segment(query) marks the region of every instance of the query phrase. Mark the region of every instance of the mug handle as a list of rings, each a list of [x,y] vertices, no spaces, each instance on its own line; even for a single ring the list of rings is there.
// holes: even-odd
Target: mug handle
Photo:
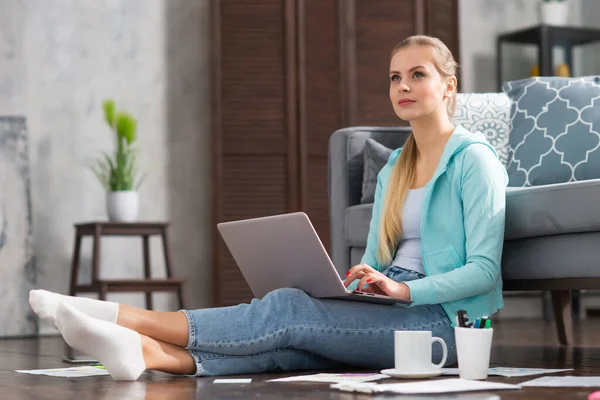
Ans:
[[[432,337],[432,344],[436,342],[440,343],[442,347],[443,353],[441,362],[438,364],[432,364],[437,368],[442,368],[446,362],[447,358],[447,348],[446,344],[444,340],[438,337]]]

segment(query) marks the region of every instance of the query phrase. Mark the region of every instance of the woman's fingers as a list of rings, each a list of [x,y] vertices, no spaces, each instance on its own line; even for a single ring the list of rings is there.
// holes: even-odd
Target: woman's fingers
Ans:
[[[398,283],[378,272],[366,274],[359,282],[357,286],[357,290],[365,292],[391,296],[394,297],[398,297],[396,287]],[[367,288],[363,287],[368,284]]]
[[[347,276],[345,280],[344,279],[344,284],[346,287],[350,284],[355,280],[361,278],[365,275],[365,272],[359,270],[352,273],[347,274]]]
[[[346,273],[346,277],[343,284],[347,287],[350,284],[355,280],[361,278],[365,273],[378,272],[373,268],[366,264],[360,264],[353,267]]]
[[[366,264],[359,264],[349,269],[346,275],[348,277],[353,275],[360,271],[367,273],[369,272],[376,271],[375,269],[374,269],[370,266]]]
[[[365,264],[360,264],[350,268],[346,274],[346,277],[343,282],[346,287],[351,283],[353,282],[355,278],[353,278],[357,271],[359,271],[361,266]]]
[[[374,268],[367,264],[360,264],[358,265],[353,267],[352,269],[354,269],[368,272],[371,271],[376,271]]]
[[[365,285],[367,285],[371,286],[371,285],[375,286],[380,279],[380,277],[375,274],[371,273],[366,273],[360,280],[357,286],[357,290],[362,291]]]
[[[346,287],[357,279],[360,279],[355,290],[371,293],[386,295],[394,297],[410,299],[410,292],[408,286],[403,283],[399,284],[386,276],[382,273],[365,264],[360,264],[353,267],[348,271],[344,284]]]
[[[370,266],[366,264],[360,264],[353,267],[347,272],[346,277],[343,284],[347,287],[349,285],[357,279],[361,279],[367,274],[372,274],[381,278],[386,276],[376,270]]]

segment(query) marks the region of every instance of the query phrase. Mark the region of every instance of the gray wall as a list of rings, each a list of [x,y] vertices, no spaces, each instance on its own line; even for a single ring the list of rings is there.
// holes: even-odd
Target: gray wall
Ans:
[[[187,306],[195,308],[208,306],[211,296],[210,275],[210,176],[209,1],[203,0],[0,0],[0,115],[22,115],[26,117],[29,131],[34,253],[37,267],[37,287],[64,293],[68,292],[68,281],[73,242],[73,223],[106,219],[104,191],[86,167],[100,152],[114,148],[113,139],[103,120],[100,103],[107,97],[115,98],[118,105],[134,114],[138,119],[141,169],[151,171],[141,191],[141,219],[146,220],[170,220],[174,267],[177,275],[186,279]],[[142,277],[141,256],[141,240],[110,238],[102,242],[102,277]],[[153,239],[151,252],[155,276],[163,276],[164,266],[159,240]],[[143,305],[141,294],[113,294],[109,299],[136,305]],[[156,308],[166,310],[176,309],[174,296],[160,294],[156,298]],[[91,242],[84,241],[82,262],[85,273],[90,269]],[[52,328],[44,326],[42,332],[51,332]]]
[[[528,27],[539,23],[538,0],[460,0],[459,4],[460,36],[460,51],[462,86],[461,92],[497,92],[496,79],[496,36],[500,33]],[[537,50],[532,46],[511,45],[504,46],[503,75],[504,80],[517,79],[529,76],[531,66],[537,63]],[[591,16],[581,3],[595,3],[595,0],[567,0],[570,4],[569,22],[574,25],[582,25],[580,14]],[[562,55],[562,51],[558,50],[554,52],[555,63],[560,62]],[[581,72],[576,69],[575,73]]]
[[[582,75],[589,75],[600,74],[600,43],[594,43],[579,47],[579,50],[575,52],[580,66],[578,72]],[[600,1],[594,0],[580,0],[581,4],[581,25],[591,27],[600,28]]]
[[[25,121],[22,117],[0,117],[0,277],[0,315],[2,319],[0,326],[0,337],[31,335],[36,333],[38,328],[37,319],[28,303],[29,293],[33,286],[36,274],[32,248],[30,179],[27,136]]]

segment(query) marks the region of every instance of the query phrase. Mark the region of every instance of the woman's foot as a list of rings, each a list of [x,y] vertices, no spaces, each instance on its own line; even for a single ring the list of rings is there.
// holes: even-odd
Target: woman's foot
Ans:
[[[142,340],[140,334],[130,329],[111,323],[93,318],[80,311],[66,302],[60,302],[56,309],[56,325],[66,342],[72,347],[98,360],[115,380],[122,380],[129,381],[136,380],[146,368],[142,347]]]
[[[30,290],[29,301],[32,308],[39,317],[51,323],[55,323],[56,312],[59,304],[64,302],[72,306],[87,315],[93,318],[113,323],[117,322],[119,307],[119,303],[98,300],[81,297],[68,296],[44,290]]]

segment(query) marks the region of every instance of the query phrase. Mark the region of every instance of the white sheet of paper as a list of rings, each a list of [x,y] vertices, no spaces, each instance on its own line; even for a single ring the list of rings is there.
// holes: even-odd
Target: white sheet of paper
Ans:
[[[531,368],[524,368],[502,367],[495,367],[489,369],[488,375],[492,375],[508,377],[517,377],[534,375],[545,374],[568,371],[572,371],[574,369],[553,369]],[[444,375],[459,375],[459,368],[444,368]]]
[[[331,385],[331,388],[339,389],[343,391],[352,391],[368,393],[375,393],[386,392],[406,394],[428,394],[495,390],[521,389],[521,386],[517,385],[483,381],[466,380],[458,378],[454,379],[435,380],[431,380],[419,382],[388,384],[364,383],[340,383]]]
[[[108,371],[102,366],[77,366],[79,367],[62,368],[50,369],[28,370],[15,370],[15,372],[30,374],[35,375],[44,375],[58,377],[65,377],[69,378],[82,377],[92,376],[109,375]]]
[[[212,382],[215,383],[251,383],[252,381],[252,379],[248,378],[243,378],[239,379],[216,379]]]
[[[370,382],[390,377],[386,375],[373,373],[343,373],[339,374],[325,373],[318,373],[320,374],[288,377],[269,380],[265,382],[301,382],[299,381],[314,382],[338,383],[345,382]]]
[[[561,376],[559,377],[543,377],[521,383],[522,386],[527,387],[600,387],[600,376]]]

